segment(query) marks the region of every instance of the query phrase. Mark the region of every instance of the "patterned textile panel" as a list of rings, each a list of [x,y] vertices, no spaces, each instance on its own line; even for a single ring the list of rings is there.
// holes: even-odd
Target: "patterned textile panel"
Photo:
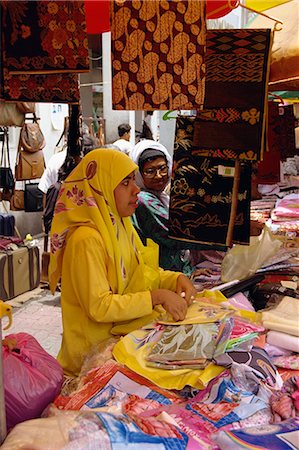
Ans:
[[[112,86],[113,100],[113,108],[119,110],[152,110],[193,109],[202,106],[204,98],[205,74],[205,66],[204,62],[206,38],[205,11],[205,2],[188,0],[182,1],[159,0],[143,1],[120,0],[111,3],[112,68],[113,72]]]
[[[4,77],[4,81],[0,90],[0,97],[7,100],[39,102],[66,103],[79,103],[80,97],[78,75],[76,74],[69,73],[55,74],[33,74],[15,75],[9,74],[6,69],[2,74]]]
[[[272,33],[270,29],[253,30],[249,29],[242,29],[226,30],[208,30],[207,35],[206,72],[206,91],[204,109],[198,112],[198,117],[196,121],[193,145],[202,156],[218,157],[232,159],[240,158],[250,160],[260,160],[264,149],[264,137],[266,124],[267,90],[269,75],[270,54],[272,43]]]
[[[199,155],[197,150],[192,149],[192,145],[194,125],[194,118],[180,117],[177,121],[176,140],[175,145],[173,171],[171,186],[169,218],[169,236],[176,239],[201,243],[218,245],[226,247],[226,240],[231,210],[233,177],[219,175],[219,166],[223,168],[224,172],[226,167],[234,167],[234,161],[217,158],[208,158]],[[237,211],[233,235],[233,243],[249,244],[250,226],[251,166],[250,162],[244,161],[241,165],[241,170]]]
[[[23,1],[3,2],[2,17],[2,28],[6,66],[9,72],[18,73],[39,73],[84,72],[89,71],[88,42],[86,30],[84,1],[61,0],[57,1]]]

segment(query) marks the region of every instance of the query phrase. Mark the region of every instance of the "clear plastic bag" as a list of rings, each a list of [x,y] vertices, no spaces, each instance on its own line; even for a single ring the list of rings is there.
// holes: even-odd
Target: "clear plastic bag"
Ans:
[[[228,282],[234,280],[241,280],[256,273],[257,270],[262,267],[265,262],[276,254],[283,243],[275,237],[271,232],[269,228],[265,226],[260,236],[252,238],[249,246],[241,245],[236,245],[228,251],[222,262],[221,271],[221,280],[224,282]]]

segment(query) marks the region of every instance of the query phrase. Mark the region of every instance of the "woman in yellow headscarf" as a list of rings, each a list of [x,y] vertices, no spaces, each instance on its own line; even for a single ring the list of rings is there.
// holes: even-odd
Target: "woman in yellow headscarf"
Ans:
[[[61,299],[63,326],[63,337],[58,359],[67,375],[76,376],[80,371],[83,361],[91,346],[108,338],[114,334],[123,333],[121,325],[125,322],[128,330],[155,319],[155,306],[160,305],[173,316],[174,320],[184,320],[187,308],[196,292],[190,280],[184,274],[168,271],[164,271],[158,267],[158,252],[154,246],[144,247],[130,221],[130,217],[136,209],[139,189],[135,183],[135,173],[137,166],[130,158],[121,152],[111,149],[97,149],[87,154],[63,184],[57,201],[51,231],[51,254],[49,270],[50,287],[53,293],[58,283],[61,279]]]

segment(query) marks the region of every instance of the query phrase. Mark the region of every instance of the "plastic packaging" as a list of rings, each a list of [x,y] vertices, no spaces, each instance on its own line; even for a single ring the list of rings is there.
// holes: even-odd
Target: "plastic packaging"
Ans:
[[[276,254],[278,250],[282,245],[281,241],[274,237],[268,227],[264,227],[262,234],[260,236],[252,238],[249,246],[240,245],[236,245],[228,251],[222,262],[221,279],[224,282],[228,282],[236,279],[241,280],[254,274],[255,274],[258,269],[261,268],[266,261]]]
[[[15,341],[13,347],[4,345],[2,350],[3,358],[4,386],[7,425],[8,429],[20,422],[30,419],[39,417],[46,406],[53,401],[60,391],[63,379],[63,371],[56,359],[47,353],[40,345],[34,337],[26,333],[18,333],[6,336],[6,340]]]

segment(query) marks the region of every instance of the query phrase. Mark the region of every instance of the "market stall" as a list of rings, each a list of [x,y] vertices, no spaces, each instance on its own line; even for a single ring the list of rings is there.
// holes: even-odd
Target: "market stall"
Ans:
[[[194,264],[199,268],[212,269],[212,276],[200,275],[191,279],[197,291],[183,321],[176,321],[162,306],[153,308],[155,314],[112,323],[110,337],[89,348],[78,376],[63,376],[61,365],[43,349],[29,333],[6,334],[1,348],[4,377],[2,382],[2,359],[0,366],[0,412],[6,408],[7,438],[5,422],[0,427],[3,450],[29,449],[82,450],[100,448],[207,450],[253,448],[298,449],[299,417],[299,187],[295,181],[281,175],[281,161],[296,165],[295,110],[292,103],[284,102],[275,94],[269,99],[269,85],[282,88],[283,75],[276,77],[272,43],[274,26],[284,25],[285,17],[264,10],[273,26],[209,30],[205,20],[219,17],[238,7],[258,8],[257,2],[219,1],[169,1],[125,2],[15,2],[19,8],[1,3],[4,47],[2,54],[4,80],[0,97],[6,102],[62,102],[71,105],[66,152],[74,157],[80,153],[80,104],[77,74],[89,70],[86,28],[91,33],[111,31],[112,67],[112,104],[116,110],[177,111],[173,166],[170,193],[169,238],[189,244]],[[39,256],[27,238],[27,246],[7,235],[1,259],[6,261],[4,286],[12,281],[11,252],[28,252],[29,282],[39,282]],[[29,177],[20,163],[13,177],[31,187],[29,180],[39,179],[43,168],[43,137],[41,133],[34,149],[19,147],[20,159],[36,154]],[[97,207],[95,197],[84,197],[78,185],[95,177],[96,167],[92,160],[81,178],[73,180],[78,186],[66,196],[78,206]],[[51,250],[58,253],[55,277],[59,278],[64,241],[57,233]],[[116,223],[111,212],[103,221],[112,234]],[[10,188],[11,198],[16,199],[16,188],[1,185],[2,195]],[[60,202],[56,214],[76,207]],[[104,208],[108,203],[101,190],[91,187],[103,200]],[[297,8],[296,2],[270,2],[270,8],[276,3],[285,3]],[[298,74],[291,73],[292,84]],[[33,114],[33,123],[39,125]]]

